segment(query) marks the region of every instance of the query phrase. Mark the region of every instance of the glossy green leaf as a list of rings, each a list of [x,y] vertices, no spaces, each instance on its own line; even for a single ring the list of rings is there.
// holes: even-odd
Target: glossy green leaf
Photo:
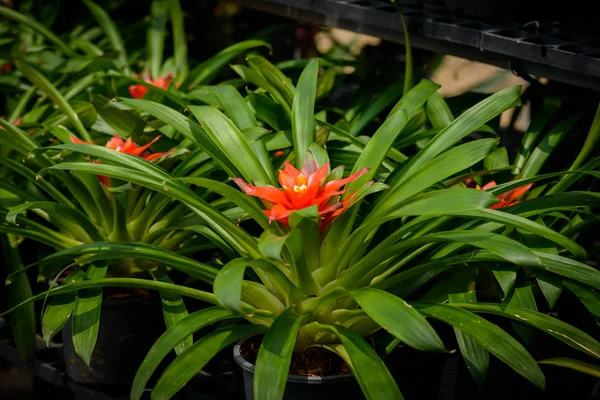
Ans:
[[[432,125],[436,129],[444,129],[448,125],[454,120],[453,114],[445,101],[439,93],[435,91],[428,99],[426,105],[426,113],[428,118]]]
[[[292,134],[296,159],[296,167],[301,170],[304,158],[313,140],[314,130],[313,126],[314,120],[314,111],[319,62],[318,60],[312,60],[306,67],[299,78],[298,85],[294,95],[292,109]]]
[[[262,75],[270,85],[270,87],[263,87],[267,90],[274,96],[273,90],[279,94],[276,99],[278,101],[283,100],[284,102],[282,106],[286,105],[291,106],[293,103],[296,89],[290,79],[265,58],[258,56],[251,56],[247,58],[248,65],[256,72]]]
[[[73,312],[77,298],[74,292],[68,294],[53,296],[49,301],[43,313],[41,324],[42,332],[44,340],[47,346],[49,346],[50,342],[55,335],[60,332],[67,323]],[[62,284],[65,285],[83,281],[85,277],[85,271],[80,268],[71,273]]]
[[[221,150],[204,130],[200,128],[197,124],[178,112],[164,105],[146,100],[136,99],[124,99],[121,100],[129,106],[140,109],[161,120],[183,134],[189,139],[196,143],[211,156],[211,158],[221,166],[229,176],[235,176],[239,174],[231,161],[225,156]]]
[[[211,283],[217,275],[217,271],[215,268],[189,258],[181,256],[176,253],[154,246],[138,243],[96,242],[66,249],[52,254],[41,261],[42,270],[46,270],[45,265],[54,266],[57,264],[62,265],[65,261],[69,261],[78,256],[93,255],[95,260],[112,260],[127,257],[150,260],[164,264],[169,266],[195,278]]]
[[[494,139],[482,139],[457,146],[447,151],[425,164],[410,177],[403,182],[392,187],[383,195],[383,199],[378,202],[373,213],[378,214],[383,212],[390,207],[399,203],[436,183],[465,169],[470,167],[483,159],[496,145],[497,141]]]
[[[505,168],[509,166],[509,161],[507,149],[506,147],[499,147],[487,156],[484,160],[484,168],[487,170],[499,170]]]
[[[501,223],[505,225],[513,226],[527,230],[564,247],[564,248],[568,250],[575,256],[583,259],[587,258],[587,254],[584,248],[575,242],[551,229],[550,229],[543,225],[519,216],[503,212],[498,210],[483,209],[467,213],[466,216],[484,218],[488,220]]]
[[[251,128],[256,127],[257,123],[252,111],[244,99],[236,89],[231,86],[223,85],[217,86],[209,86],[207,89],[218,101],[225,112],[240,131]]]
[[[18,60],[14,62],[16,66],[23,75],[50,98],[64,113],[68,118],[71,123],[76,129],[84,140],[91,141],[91,137],[78,116],[68,102],[47,78],[34,68],[23,62]]]
[[[270,225],[267,217],[262,210],[251,198],[240,191],[225,184],[220,182],[204,178],[184,177],[179,179],[181,182],[188,183],[202,187],[217,193],[240,207],[265,229],[269,229]]]
[[[429,98],[440,86],[433,82],[426,80],[422,80],[421,82],[409,91],[405,93],[401,99],[396,104],[390,113],[388,117],[400,110],[405,110],[406,113],[409,120],[413,118],[418,113]]]
[[[365,396],[369,400],[376,400],[380,399],[399,400],[403,399],[402,395],[390,373],[383,362],[373,348],[353,330],[340,325],[330,326],[325,327],[334,332],[343,345],[342,352],[338,352],[347,362],[359,384]]]
[[[31,358],[36,348],[36,325],[35,310],[32,303],[15,311],[11,319],[11,326],[13,335],[19,356],[25,362]],[[21,259],[15,236],[10,235],[0,234],[0,240],[3,253],[3,259],[7,274],[24,268]],[[23,274],[13,281],[7,288],[7,303],[8,307],[13,307],[19,304],[24,300],[32,296],[32,290],[27,275]]]
[[[189,315],[183,299],[180,295],[166,292],[160,292],[164,322],[168,330],[170,328]],[[175,347],[175,351],[178,356],[189,348],[193,343],[193,338],[191,334],[178,343]],[[156,280],[169,283],[173,283],[173,282],[164,270],[157,270],[153,275]]]
[[[188,71],[187,54],[188,52],[186,35],[184,25],[184,15],[179,0],[168,0],[168,7],[169,7],[173,39],[173,49],[176,68],[175,82],[183,82],[187,76]]]
[[[567,280],[563,280],[563,285],[576,296],[587,309],[594,317],[599,325],[600,323],[600,294],[595,290],[587,286],[579,284],[579,283]]]
[[[164,47],[164,43],[166,31],[166,25],[168,13],[168,0],[153,0],[150,6],[150,19],[147,30],[148,56],[151,78],[156,79],[161,76],[161,71]]]
[[[158,367],[162,361],[182,340],[205,327],[220,321],[239,317],[230,312],[217,307],[211,307],[193,313],[179,321],[162,334],[160,338],[156,341],[140,365],[133,381],[130,395],[132,400],[139,400],[151,376]]]
[[[92,355],[96,342],[99,328],[102,300],[102,288],[94,288],[92,289],[85,289],[77,292],[77,297],[73,311],[72,326],[72,337],[74,350],[84,363],[89,367]],[[99,265],[90,265],[86,273],[85,280],[99,280],[105,277],[108,266],[108,262],[104,262]]]
[[[378,289],[366,288],[354,289],[349,291],[354,298],[365,312],[378,324],[403,342],[416,349],[423,351],[436,351],[445,352],[446,350],[441,340],[437,334],[422,315],[416,310],[402,299],[384,291]]]
[[[476,313],[489,313],[504,316],[527,324],[544,331],[574,348],[596,358],[600,358],[600,343],[596,340],[584,332],[558,319],[542,313],[525,308],[511,305],[504,305],[492,303],[479,303],[477,304],[465,304],[455,305],[456,307]]]
[[[234,124],[219,111],[209,106],[190,106],[189,108],[205,129],[207,133],[220,149],[236,167],[242,174],[246,181],[251,182],[255,180],[262,182],[270,182],[270,178],[248,142],[241,132],[236,128]],[[245,157],[239,157],[242,153]]]
[[[529,156],[538,136],[561,106],[561,102],[558,96],[547,96],[543,96],[543,104],[533,117],[526,132],[523,137],[520,150],[515,159],[512,173],[515,175],[519,175]]]
[[[540,288],[549,305],[550,309],[553,309],[562,291],[562,280],[557,276],[551,273],[542,271],[536,271],[536,277],[537,281]]]
[[[491,266],[492,272],[502,291],[504,296],[508,295],[516,281],[517,275],[518,266],[513,265],[505,263],[500,264]]]
[[[489,97],[472,107],[449,124],[424,147],[402,170],[395,181],[400,182],[404,181],[425,164],[463,138],[496,116],[519,103],[520,87],[514,86],[503,90]]]
[[[581,112],[570,116],[553,127],[533,151],[527,160],[520,174],[521,178],[536,176],[543,166],[546,160],[555,149],[562,141],[566,135],[581,119],[583,115]]]
[[[487,350],[539,388],[544,389],[545,385],[545,377],[533,358],[519,342],[496,325],[476,315],[460,308],[468,309],[481,306],[468,304],[455,305],[447,305],[422,302],[413,304],[421,313],[449,324],[466,333]]]
[[[358,117],[354,118],[351,124],[350,134],[356,136],[363,131],[366,126],[396,99],[402,95],[403,80],[400,80],[390,85],[384,90],[382,92],[375,95],[373,101],[367,104],[366,108],[362,111]]]
[[[455,327],[454,332],[460,349],[461,355],[466,364],[471,375],[480,388],[484,382],[487,374],[489,364],[489,352],[479,344],[468,334]],[[448,284],[448,299],[450,303],[477,303],[475,289],[477,274],[477,270],[473,269],[454,270]]]
[[[540,361],[538,361],[538,364],[551,365],[568,368],[573,370],[593,376],[600,379],[600,366],[591,364],[577,360],[568,358],[553,358]]]
[[[169,399],[173,396],[218,353],[228,346],[240,340],[248,338],[264,332],[265,327],[258,325],[244,325],[231,327],[216,331],[205,336],[194,344],[191,348],[173,361],[161,376],[153,390],[152,395],[153,400],[165,400]]]
[[[294,308],[289,308],[276,318],[272,325],[268,329],[262,341],[257,357],[253,382],[254,398],[258,400],[278,400],[283,397],[292,355],[298,332],[304,317],[295,313]]]
[[[113,49],[117,52],[118,64],[120,68],[121,68],[127,73],[129,72],[129,68],[127,59],[126,50],[118,28],[105,10],[97,4],[90,0],[83,0],[85,5],[86,5],[98,23],[98,24],[103,31],[110,43]]]
[[[367,144],[353,168],[352,173],[355,173],[366,167],[370,169],[358,179],[347,185],[347,189],[354,190],[366,182],[372,180],[376,175],[387,154],[392,147],[393,143],[407,123],[408,119],[406,112],[402,108],[394,114],[390,115],[374,134]]]
[[[207,60],[193,68],[184,82],[181,87],[189,89],[194,86],[203,84],[207,84],[216,77],[220,70],[232,60],[241,54],[249,50],[262,47],[272,48],[269,44],[260,40],[248,40],[236,43],[226,48]]]
[[[49,29],[44,25],[32,18],[16,11],[8,7],[0,6],[0,15],[18,22],[38,32],[50,40],[68,56],[75,56],[76,54],[73,50]]]

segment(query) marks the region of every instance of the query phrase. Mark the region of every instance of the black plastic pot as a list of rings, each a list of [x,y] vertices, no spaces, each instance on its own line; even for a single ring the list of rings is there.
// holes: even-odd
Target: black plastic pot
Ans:
[[[314,376],[306,376],[288,375],[285,392],[282,400],[330,400],[334,398],[342,398],[346,400],[361,400],[365,399],[360,388],[352,374],[347,375],[327,376],[322,377]],[[243,376],[245,396],[246,400],[254,400],[253,389],[254,365],[244,359],[240,353],[241,341],[233,348],[234,358],[237,363],[243,370]]]
[[[65,367],[67,375],[76,382],[83,384],[110,388],[113,392],[128,391],[136,371],[151,347],[164,329],[164,323],[160,306],[157,302],[141,298],[131,299],[105,299],[102,304],[99,332],[89,368],[79,357],[74,350],[72,338],[71,320],[62,331]]]

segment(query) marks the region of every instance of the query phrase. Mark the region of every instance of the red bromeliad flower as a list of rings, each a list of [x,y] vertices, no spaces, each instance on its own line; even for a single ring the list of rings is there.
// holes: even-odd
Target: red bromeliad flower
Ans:
[[[172,154],[172,151],[155,153],[151,154],[146,150],[161,137],[160,135],[156,137],[150,142],[144,146],[140,146],[133,142],[131,138],[129,138],[125,141],[115,134],[112,139],[106,143],[105,147],[120,152],[141,157],[148,161],[152,161]],[[95,144],[92,142],[84,141],[75,137],[71,136],[71,141],[75,144]],[[98,176],[98,179],[105,185],[109,186],[109,178],[105,176]],[[96,163],[100,163],[97,160]]]
[[[144,81],[154,86],[163,90],[167,90],[172,80],[172,74],[168,74],[153,81],[149,76],[144,76]],[[131,96],[134,98],[142,99],[149,89],[143,85],[135,84],[137,85],[132,85],[128,88]],[[140,75],[134,75],[137,79]]]
[[[304,162],[301,172],[286,161],[283,169],[279,171],[279,182],[282,188],[267,186],[258,187],[247,184],[244,180],[237,178],[231,178],[246,194],[261,198],[269,209],[264,211],[269,217],[269,222],[278,221],[288,226],[289,215],[295,211],[317,205],[321,223],[321,229],[325,228],[329,223],[357,200],[357,196],[349,195],[340,202],[338,196],[344,194],[348,190],[339,190],[346,184],[354,181],[367,172],[367,167],[343,179],[332,180],[325,183],[328,174],[329,162],[319,168],[315,160]]]
[[[12,64],[10,63],[7,63],[0,65],[0,73],[8,72],[8,71],[12,70]]]
[[[518,203],[517,199],[527,192],[532,186],[531,182],[530,184],[514,189],[513,189],[498,196],[499,202],[489,207],[491,209],[497,209],[511,206]],[[490,181],[482,187],[476,184],[476,182],[471,178],[466,179],[466,186],[470,188],[474,188],[478,190],[486,190],[494,187],[497,185],[495,181]]]

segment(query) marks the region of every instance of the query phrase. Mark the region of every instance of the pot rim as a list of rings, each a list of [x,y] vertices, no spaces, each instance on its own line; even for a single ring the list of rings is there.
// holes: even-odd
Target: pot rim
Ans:
[[[327,376],[317,376],[313,375],[309,376],[299,375],[292,375],[288,374],[286,382],[297,383],[320,384],[333,383],[337,383],[341,381],[345,381],[350,379],[354,379],[354,375],[352,374],[335,375]],[[239,366],[246,371],[252,374],[255,372],[255,365],[246,360],[240,353],[240,348],[244,341],[242,340],[237,342],[233,349],[234,359]]]

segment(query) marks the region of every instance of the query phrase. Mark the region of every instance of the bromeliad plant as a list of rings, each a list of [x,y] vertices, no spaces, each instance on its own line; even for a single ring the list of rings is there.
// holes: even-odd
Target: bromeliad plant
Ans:
[[[560,208],[579,214],[590,223],[589,208],[599,206],[600,197],[594,192],[574,192],[543,196],[501,209],[490,209],[500,201],[497,196],[549,176],[520,179],[484,191],[461,187],[445,188],[440,182],[458,176],[493,152],[497,144],[496,138],[467,140],[470,133],[519,102],[519,87],[508,88],[489,97],[454,119],[436,92],[438,86],[425,80],[406,93],[370,139],[355,144],[363,149],[345,179],[343,167],[331,169],[328,151],[316,142],[320,129],[336,129],[313,116],[319,62],[309,62],[292,93],[291,118],[294,166],[286,164],[277,176],[261,142],[244,124],[256,124],[247,102],[223,103],[229,118],[214,108],[200,105],[188,107],[206,133],[190,135],[235,182],[242,191],[217,180],[173,175],[155,165],[141,159],[87,145],[63,145],[53,148],[98,156],[102,163],[64,162],[53,165],[49,170],[78,171],[129,181],[181,202],[204,221],[228,250],[231,260],[219,269],[155,246],[106,242],[88,244],[57,253],[46,261],[61,262],[77,256],[79,263],[115,258],[115,249],[133,257],[164,262],[214,286],[211,293],[169,283],[129,278],[110,278],[63,285],[48,292],[50,296],[106,286],[143,287],[200,299],[216,305],[185,317],[165,332],[148,354],[133,382],[131,398],[139,399],[154,370],[176,345],[193,333],[223,320],[242,319],[251,324],[222,324],[179,355],[162,374],[152,392],[155,398],[170,398],[219,351],[236,341],[264,334],[256,363],[253,393],[257,399],[282,398],[292,354],[316,345],[332,351],[346,361],[368,399],[395,399],[403,397],[382,360],[365,338],[383,328],[400,341],[418,350],[447,352],[447,346],[426,319],[435,319],[453,326],[459,348],[477,382],[483,382],[491,353],[539,388],[545,388],[545,377],[537,362],[521,343],[503,329],[480,315],[491,314],[512,319],[517,325],[537,328],[593,359],[600,359],[600,344],[590,335],[553,317],[525,306],[524,296],[528,296],[515,281],[530,278],[533,270],[549,302],[563,285],[576,293],[592,313],[600,283],[600,272],[576,259],[586,260],[586,251],[572,239],[587,222],[577,223],[561,233],[543,224],[544,218]],[[413,156],[398,162],[393,147],[424,105],[430,109],[436,121],[445,126]],[[165,106],[142,99],[126,103],[160,118],[183,134],[196,124]],[[223,197],[218,205],[245,213],[237,224],[187,187],[191,183]],[[508,267],[496,275],[502,293],[492,284],[497,301],[477,302],[484,289],[476,278],[503,264]],[[522,243],[516,233],[543,238],[553,251]],[[336,134],[354,144],[352,136],[338,129]],[[575,369],[585,369],[578,360],[565,363]],[[598,174],[592,170],[578,170],[579,175]],[[258,238],[253,235],[259,225],[262,231]]]

